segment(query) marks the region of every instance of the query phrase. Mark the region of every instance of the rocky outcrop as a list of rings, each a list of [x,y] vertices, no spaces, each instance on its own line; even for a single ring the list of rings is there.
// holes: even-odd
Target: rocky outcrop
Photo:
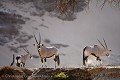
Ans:
[[[28,80],[119,80],[120,78],[120,68],[118,67],[115,68],[114,66],[112,67],[108,67],[109,66],[105,67],[99,67],[95,68],[91,67],[87,68],[72,68],[68,69],[70,68],[66,69],[68,68],[64,69],[66,68],[52,69],[48,68],[44,69],[46,68],[36,70],[29,78],[28,76]],[[58,77],[55,76],[57,75]]]
[[[20,68],[16,67],[4,66],[6,67],[2,67],[0,70],[0,80],[119,80],[120,78],[120,67],[111,66],[101,67],[89,67],[73,68],[55,68],[57,69],[51,68],[41,68],[37,69],[33,68]]]
[[[27,80],[27,77],[31,75],[32,73],[32,71],[28,69],[24,68],[15,67],[5,66],[6,67],[2,67],[0,70],[0,80]]]

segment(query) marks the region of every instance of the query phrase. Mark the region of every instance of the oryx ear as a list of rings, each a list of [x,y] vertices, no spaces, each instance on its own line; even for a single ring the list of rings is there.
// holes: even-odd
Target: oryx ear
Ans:
[[[33,56],[31,54],[30,59],[33,59]]]
[[[35,46],[35,44],[32,45]]]

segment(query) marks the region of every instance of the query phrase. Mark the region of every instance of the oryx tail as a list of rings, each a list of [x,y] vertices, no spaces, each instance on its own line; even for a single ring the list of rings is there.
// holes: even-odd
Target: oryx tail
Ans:
[[[13,53],[13,60],[11,64],[9,65],[12,66],[14,64],[15,60],[15,55]]]
[[[59,67],[60,63],[60,60],[59,55],[55,55],[55,59]]]
[[[85,66],[86,65],[85,62],[86,58],[85,53],[85,51],[87,47],[86,46],[83,50],[83,65]]]

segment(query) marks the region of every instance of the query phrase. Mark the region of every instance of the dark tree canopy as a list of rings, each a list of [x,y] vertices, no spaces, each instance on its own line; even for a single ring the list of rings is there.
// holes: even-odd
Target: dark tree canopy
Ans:
[[[95,0],[57,0],[57,10],[62,14],[66,13],[70,11],[73,11],[73,13],[76,7],[75,6],[80,3],[83,3],[83,1],[86,5],[87,6],[89,7],[89,4],[94,1],[95,1]],[[101,6],[100,5],[101,9],[102,9],[107,2],[110,6],[119,7],[120,1],[120,0],[96,0],[96,1],[96,4],[100,4]]]

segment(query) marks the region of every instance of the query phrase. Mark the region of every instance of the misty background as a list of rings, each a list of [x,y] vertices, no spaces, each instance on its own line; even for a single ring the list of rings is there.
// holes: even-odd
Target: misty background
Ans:
[[[38,2],[32,0],[28,0],[24,1],[20,0],[16,1],[17,0],[1,0],[0,3],[0,66],[10,65],[12,61],[12,55],[15,54],[15,55],[26,54],[26,53],[22,48],[22,47],[26,47],[36,58],[31,59],[26,62],[26,67],[41,67],[41,62],[39,57],[38,59],[39,54],[38,56],[37,49],[32,45],[36,42],[35,41],[33,37],[33,31],[38,39],[38,37],[39,32],[40,32],[42,39],[42,43],[43,43],[47,46],[54,46],[58,48],[59,49],[60,59],[61,62],[60,67],[78,67],[82,66],[82,51],[85,46],[90,46],[95,44],[99,44],[97,40],[98,39],[103,42],[103,38],[107,41],[108,48],[112,50],[111,55],[110,57],[100,57],[103,61],[103,65],[119,65],[120,63],[120,30],[120,11],[118,8],[112,7],[106,4],[102,10],[101,10],[100,6],[96,6],[95,2],[91,3],[88,10],[84,3],[79,3],[84,5],[77,6],[78,8],[74,14],[73,15],[69,14],[69,16],[61,15],[52,9],[56,6],[52,4],[54,4],[54,0],[48,1],[47,3],[41,0],[38,0]],[[54,67],[54,62],[52,57],[51,59],[47,59],[47,63],[48,67]]]

